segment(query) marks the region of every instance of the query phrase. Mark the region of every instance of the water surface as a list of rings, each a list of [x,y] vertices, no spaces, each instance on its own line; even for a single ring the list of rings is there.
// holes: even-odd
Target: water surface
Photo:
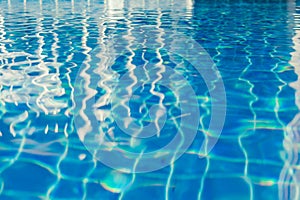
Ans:
[[[0,0],[0,186],[0,199],[188,199],[299,199],[300,192],[298,159],[300,92],[299,82],[300,70],[300,31],[299,2],[295,1],[189,1],[108,0],[104,1],[36,1]],[[111,109],[109,100],[120,77],[136,67],[144,67],[146,74],[156,76],[167,67],[178,68],[193,87],[198,98],[200,118],[197,136],[188,150],[175,163],[156,171],[145,173],[124,173],[106,166],[95,159],[82,143],[80,130],[88,130],[90,115],[96,116],[101,123],[98,130],[107,133],[125,149],[136,152],[149,151],[163,147],[177,130],[176,123],[168,123],[162,132],[164,137],[138,141],[132,141],[130,136],[122,135],[120,129],[109,129],[115,125],[110,113]],[[227,102],[226,120],[219,140],[210,153],[202,159],[201,145],[206,136],[211,114],[211,97],[202,77],[180,56],[171,57],[165,49],[174,46],[175,33],[183,34],[203,47],[212,59],[220,73],[226,90]],[[172,118],[181,114],[176,102],[176,96],[166,88],[149,83],[141,90],[136,91],[129,112],[140,121],[140,126],[146,126],[152,119],[148,116],[151,105],[159,105],[162,99],[169,110],[167,117]],[[79,108],[75,103],[76,98],[88,100],[93,97],[96,101],[97,112]],[[74,125],[74,115],[82,117],[81,129]],[[99,60],[100,65],[91,64],[94,59]],[[140,78],[133,73],[131,77],[133,81]],[[147,105],[140,110],[140,105]]]

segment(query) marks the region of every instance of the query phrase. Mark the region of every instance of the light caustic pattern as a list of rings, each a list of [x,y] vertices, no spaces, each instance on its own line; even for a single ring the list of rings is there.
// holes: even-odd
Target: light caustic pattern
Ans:
[[[226,99],[224,86],[220,75],[209,55],[196,41],[190,39],[186,36],[168,28],[159,28],[159,22],[163,14],[159,13],[157,22],[151,25],[139,24],[138,29],[129,23],[125,33],[114,34],[92,52],[80,70],[76,79],[75,98],[76,106],[78,110],[75,115],[75,124],[80,138],[92,154],[96,154],[97,159],[110,167],[132,173],[145,172],[157,170],[167,166],[179,158],[188,148],[192,143],[197,134],[200,123],[200,119],[197,88],[193,89],[192,85],[198,85],[192,81],[188,81],[189,77],[196,76],[203,77],[205,83],[202,87],[207,87],[211,97],[211,121],[207,131],[208,135],[199,149],[202,155],[207,156],[217,141],[223,127],[226,111]],[[160,148],[151,152],[144,152],[151,150],[151,144],[160,144],[159,140],[167,141],[171,136],[171,140]],[[96,71],[98,76],[89,75],[86,71]],[[89,92],[81,94],[82,87],[86,87]],[[145,58],[147,54],[152,54],[151,61]],[[189,62],[191,71],[187,71],[187,62]],[[94,97],[100,92],[101,94],[99,98]],[[177,27],[176,22],[170,27]],[[140,148],[140,152],[129,152],[134,151]],[[171,36],[172,40],[164,39]],[[104,74],[109,74],[102,79]]]
[[[299,10],[295,2],[265,3],[206,1],[134,1],[113,0],[99,1],[21,1],[9,0],[0,2],[0,199],[9,199],[137,199],[277,199],[295,199],[299,198],[298,147],[299,120],[298,85],[299,23],[298,16]],[[222,78],[226,89],[227,103],[227,116],[221,136],[216,132],[222,125],[222,115],[213,113],[222,113],[224,102],[218,86]],[[176,144],[166,148],[167,144]]]
[[[285,199],[300,199],[300,186],[299,182],[300,178],[300,172],[298,167],[299,163],[299,148],[300,118],[300,113],[295,115],[295,116],[287,126],[285,132],[285,137],[283,143],[285,150],[285,154],[286,158],[283,169],[281,170],[280,177],[279,192],[280,198]],[[294,52],[291,53],[291,57],[290,64],[295,67],[295,72],[298,76],[298,79],[289,85],[296,90],[295,97],[295,103],[300,111],[300,59],[299,53],[300,49],[300,41],[299,43],[300,35],[300,28],[299,24],[295,24],[294,31],[295,29],[295,34],[292,39],[294,46]],[[293,4],[292,9],[295,10],[295,14],[293,16],[295,21],[300,21],[300,7]]]

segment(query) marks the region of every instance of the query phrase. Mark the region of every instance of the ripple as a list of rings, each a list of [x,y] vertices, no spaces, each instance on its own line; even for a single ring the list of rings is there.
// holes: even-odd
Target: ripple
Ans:
[[[193,197],[200,199],[209,199],[213,193],[215,198],[226,198],[232,190],[221,187],[234,180],[233,188],[238,188],[249,199],[263,198],[261,194],[268,193],[271,199],[279,198],[284,199],[298,198],[299,194],[298,162],[299,102],[298,38],[299,20],[297,4],[282,3],[213,2],[184,0],[172,1],[107,0],[98,2],[88,1],[21,1],[9,0],[0,2],[0,140],[1,146],[0,193],[3,198],[59,198],[109,198],[130,199],[132,195],[148,199],[156,195],[165,199]],[[118,145],[125,149],[142,152],[140,155],[166,144],[178,128],[181,117],[187,117],[189,113],[179,113],[179,99],[175,93],[184,94],[184,82],[178,81],[175,75],[169,77],[174,89],[173,93],[159,85],[169,67],[185,75],[198,94],[199,110],[201,115],[198,133],[194,143],[185,153],[178,148],[174,153],[183,153],[183,157],[168,167],[155,172],[144,174],[115,172],[95,160],[80,141],[92,126],[90,116],[94,116],[101,125],[97,129],[101,137],[106,135],[112,142],[100,147],[109,150]],[[181,46],[174,32],[180,32],[194,39],[206,49],[221,72],[227,92],[228,108],[227,120],[218,144],[208,156],[200,146],[203,139],[210,137],[214,138],[216,134],[207,131],[212,111],[211,105],[213,100],[203,81],[180,56],[167,54],[166,49]],[[126,110],[126,116],[136,116],[136,123],[144,128],[152,122],[156,128],[152,133],[154,137],[148,140],[134,139],[113,126],[118,118],[111,115],[111,99],[116,90],[119,78],[129,72],[126,95],[118,97],[117,104]],[[166,107],[167,127],[163,133],[158,131],[163,117],[159,109],[151,111],[150,107],[156,104],[159,108]],[[77,106],[83,106],[79,113],[83,119],[81,130],[73,126]],[[82,82],[75,84],[80,65],[84,67],[80,75]],[[140,91],[133,91],[139,81],[144,81]],[[96,98],[91,113],[85,108]],[[84,96],[84,101],[77,105],[75,99]],[[28,179],[40,184],[35,189]],[[132,126],[135,122],[127,119],[126,126]],[[37,170],[34,176],[25,172]],[[143,134],[137,129],[135,136]],[[137,157],[135,167],[141,161]],[[170,153],[163,150],[160,154]],[[128,102],[128,96],[134,97]]]

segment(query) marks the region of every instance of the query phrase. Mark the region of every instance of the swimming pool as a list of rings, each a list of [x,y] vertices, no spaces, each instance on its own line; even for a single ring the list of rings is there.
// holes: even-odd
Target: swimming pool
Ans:
[[[147,0],[107,0],[101,1],[63,0],[0,0],[0,199],[205,199],[300,199],[299,150],[300,98],[300,6],[298,1],[270,1],[230,0],[226,1],[180,0],[153,1]]]

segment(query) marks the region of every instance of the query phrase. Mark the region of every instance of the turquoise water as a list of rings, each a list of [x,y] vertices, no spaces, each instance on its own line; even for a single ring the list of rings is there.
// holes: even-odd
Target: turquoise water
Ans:
[[[144,0],[68,1],[0,0],[0,199],[205,199],[240,199],[300,199],[299,149],[300,105],[300,40],[300,1],[222,1],[182,0],[150,1]]]

